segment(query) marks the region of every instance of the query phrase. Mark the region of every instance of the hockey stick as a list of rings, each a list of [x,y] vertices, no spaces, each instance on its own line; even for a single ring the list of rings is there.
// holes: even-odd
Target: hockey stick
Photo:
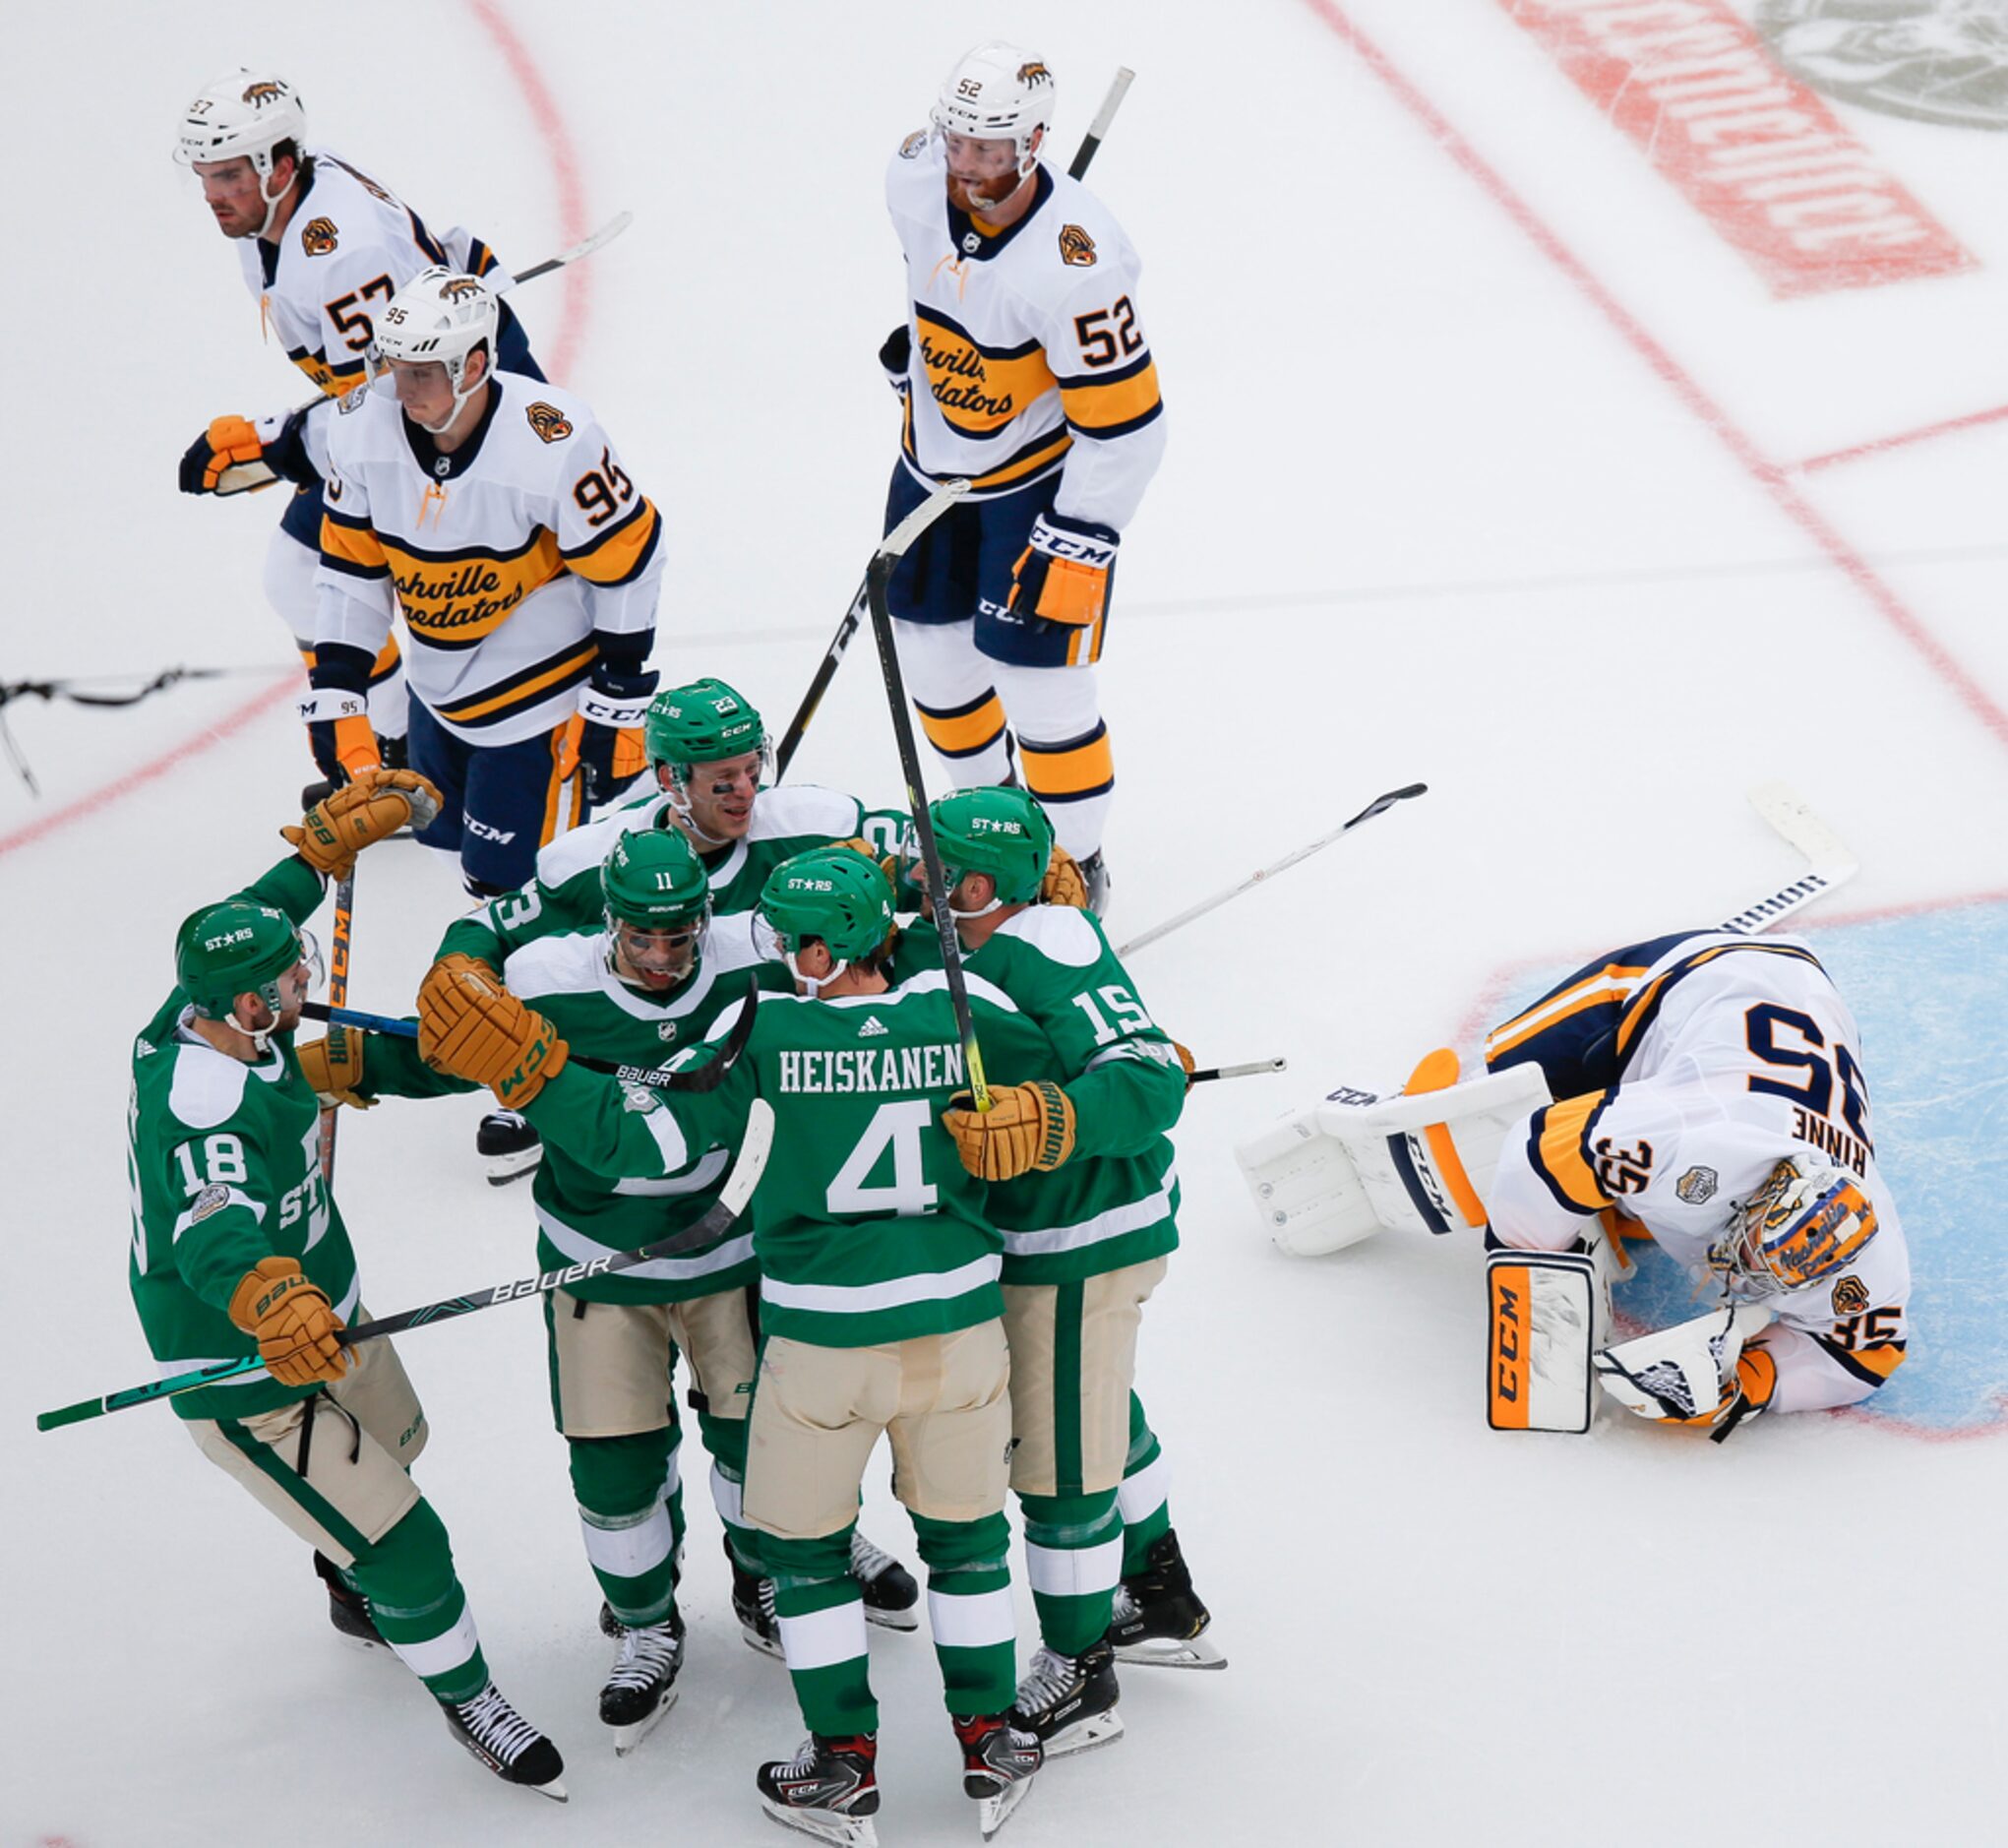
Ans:
[[[1198,1069],[1188,1075],[1188,1084],[1276,1073],[1287,1069],[1287,1060],[1281,1057],[1219,1067]]]
[[[346,1002],[354,905],[354,860],[336,883],[335,894],[335,911],[328,980],[329,1006],[339,1010]],[[323,1109],[320,1119],[322,1175],[324,1187],[332,1187],[339,1108],[331,1105]]]
[[[1755,935],[1808,905],[1853,878],[1859,870],[1858,861],[1833,832],[1788,784],[1775,781],[1749,791],[1748,799],[1761,818],[1809,863],[1807,872],[1774,893],[1741,909],[1715,927],[1722,932]]]
[[[718,1201],[693,1225],[653,1245],[441,1300],[337,1331],[335,1338],[342,1347],[490,1308],[496,1304],[548,1293],[586,1278],[619,1273],[652,1262],[676,1257],[720,1238],[742,1213],[764,1169],[772,1139],[773,1112],[764,1099],[755,1098],[737,1158]],[[256,1356],[216,1363],[38,1414],[36,1428],[45,1431],[262,1371],[265,1363]]]
[[[1397,803],[1426,793],[1429,785],[1419,782],[1384,793],[1344,824],[1228,888],[1131,939],[1117,951],[1119,960],[1204,915],[1324,848],[1361,824],[1388,811]]]
[[[520,272],[507,275],[493,288],[499,294],[586,257],[619,236],[633,221],[633,213],[624,211],[578,243]],[[234,464],[220,475],[213,495],[222,497],[264,489],[279,479],[277,474],[261,461]],[[304,416],[323,404],[339,400],[346,393],[335,396],[318,392],[314,398],[293,407],[288,419]]]
[[[954,921],[948,907],[944,870],[929,813],[909,709],[886,599],[886,584],[900,554],[968,488],[967,480],[943,482],[884,537],[866,574],[868,603],[909,803],[919,844],[932,915],[937,927],[950,1002],[962,1043],[973,1103],[980,1114],[992,1107],[969,1005]]]
[[[704,1092],[716,1088],[738,1060],[750,1038],[758,1007],[758,984],[750,979],[747,997],[728,1036],[714,1058],[689,1071],[670,1067],[642,1068],[575,1053],[569,1058],[586,1069],[618,1077],[623,1080],[678,1092]],[[416,1021],[347,1009],[344,1005],[308,1002],[302,1009],[303,1016],[338,1026],[415,1040],[419,1031]]]
[[[855,634],[868,613],[867,586],[861,582],[776,751],[774,780],[783,779]],[[1076,182],[1084,177],[1135,75],[1128,67],[1120,67],[1066,172]]]

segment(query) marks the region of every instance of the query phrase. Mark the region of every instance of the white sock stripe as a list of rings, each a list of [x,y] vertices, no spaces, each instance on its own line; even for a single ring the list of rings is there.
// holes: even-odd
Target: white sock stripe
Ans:
[[[1120,1536],[1081,1549],[1054,1549],[1026,1542],[1028,1575],[1033,1591],[1058,1596],[1085,1596],[1113,1589],[1121,1575],[1123,1542]]]
[[[665,1477],[660,1492],[660,1498],[665,1504],[680,1491],[682,1484],[680,1470],[680,1453],[681,1444],[679,1435],[669,1453]]]
[[[581,1530],[588,1559],[595,1570],[623,1577],[635,1577],[660,1565],[669,1556],[673,1543],[673,1530],[667,1508],[659,1504],[646,1518],[634,1525],[616,1529],[599,1527],[581,1513]]]
[[[714,1507],[722,1522],[737,1526],[744,1526],[742,1485],[725,1476],[714,1461],[710,1473],[710,1489]]]
[[[478,1635],[470,1608],[463,1605],[460,1617],[449,1630],[434,1637],[414,1642],[392,1642],[391,1646],[401,1661],[415,1674],[423,1678],[449,1673],[470,1661],[478,1647]]]
[[[1126,1525],[1135,1525],[1164,1506],[1169,1499],[1170,1473],[1165,1455],[1161,1453],[1141,1470],[1122,1481],[1118,1489],[1117,1505]]]
[[[800,1617],[778,1616],[778,1625],[787,1667],[794,1672],[831,1667],[868,1655],[867,1622],[861,1597],[853,1597],[837,1605]]]
[[[953,1595],[929,1588],[928,1599],[930,1623],[936,1644],[947,1647],[977,1647],[1016,1642],[1015,1611],[1008,1587],[970,1595]]]

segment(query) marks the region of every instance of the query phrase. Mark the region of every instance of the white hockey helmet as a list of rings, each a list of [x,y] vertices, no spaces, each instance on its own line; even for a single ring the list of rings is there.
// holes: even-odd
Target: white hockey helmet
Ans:
[[[938,132],[977,139],[1009,139],[1013,144],[1020,179],[1029,176],[1037,160],[1030,144],[1035,130],[1051,131],[1057,88],[1048,66],[1020,47],[999,40],[977,45],[959,59],[943,81],[929,119]]]
[[[271,179],[276,144],[290,140],[304,153],[306,126],[304,107],[292,86],[275,74],[241,68],[208,82],[184,110],[178,129],[174,156],[181,165],[248,157],[263,181]]]
[[[375,318],[370,362],[372,376],[380,375],[391,361],[444,364],[454,391],[454,408],[443,423],[425,426],[437,434],[450,426],[467,396],[483,381],[465,382],[466,359],[477,349],[486,349],[488,372],[494,365],[501,308],[497,296],[481,278],[438,264],[418,273],[398,290]]]

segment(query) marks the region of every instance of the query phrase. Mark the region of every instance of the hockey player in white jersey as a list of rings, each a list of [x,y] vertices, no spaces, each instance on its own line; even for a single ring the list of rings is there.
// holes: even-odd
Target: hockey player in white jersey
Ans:
[[[420,839],[457,853],[465,885],[479,897],[503,893],[531,877],[539,845],[613,798],[645,768],[639,727],[657,677],[648,667],[662,559],[660,514],[628,473],[591,408],[565,390],[495,365],[501,304],[479,277],[435,266],[400,288],[379,317],[372,348],[378,380],[341,400],[329,434],[312,692],[302,711],[348,772],[379,760],[363,695],[368,673],[401,612],[409,645],[411,762],[442,790],[446,807]]]
[[[1802,940],[1691,931],[1628,947],[1580,970],[1489,1036],[1489,1068],[1538,1063],[1555,1099],[1508,1130],[1484,1201],[1493,1244],[1521,1253],[1560,1253],[1646,1234],[1690,1273],[1716,1306],[1694,1321],[1596,1354],[1596,1379],[1626,1409],[1652,1419],[1728,1431],[1751,1415],[1850,1406],[1877,1390],[1905,1359],[1910,1272],[1904,1230],[1877,1161],[1857,1027],[1846,1004]],[[1524,1413],[1500,1415],[1499,1285],[1493,1285],[1493,1424],[1524,1422]]]
[[[483,242],[457,226],[435,236],[422,218],[380,183],[326,149],[309,146],[304,109],[294,87],[274,73],[239,70],[207,84],[183,112],[174,155],[200,179],[206,205],[222,234],[233,241],[265,334],[329,398],[338,398],[364,381],[364,358],[378,314],[397,289],[428,266],[444,263],[483,276],[498,266]],[[326,461],[326,411],[280,411],[256,419],[233,415],[215,418],[185,453],[179,474],[183,492],[226,494],[283,479],[292,489],[267,554],[264,590],[311,668],[314,664],[315,591]],[[391,765],[404,762],[407,698],[399,650],[391,639],[370,665],[367,683],[371,720]],[[503,306],[496,340],[500,364],[534,379],[543,379],[515,315]],[[332,757],[319,754],[322,775],[338,781],[340,772]]]
[[[1041,159],[1052,125],[1056,86],[1047,65],[1014,46],[991,42],[968,52],[943,81],[929,131],[909,136],[888,166],[886,200],[906,260],[910,319],[888,338],[881,357],[905,405],[901,455],[888,495],[887,530],[943,480],[967,477],[972,489],[900,559],[887,588],[904,672],[922,726],[962,786],[1022,780],[1051,812],[1060,843],[1080,863],[1096,909],[1107,897],[1103,835],[1116,776],[1096,682],[1119,545],[1161,460],[1166,429],[1154,361],[1139,315],[1138,258],[1122,228],[1092,193]]]

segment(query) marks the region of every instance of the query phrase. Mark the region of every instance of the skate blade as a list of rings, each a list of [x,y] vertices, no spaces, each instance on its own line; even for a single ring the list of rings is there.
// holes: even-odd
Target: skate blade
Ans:
[[[868,1624],[897,1632],[908,1632],[916,1631],[919,1627],[917,1610],[913,1607],[902,1609],[879,1609],[867,1603],[864,1607]]]
[[[991,1840],[1029,1792],[1033,1779],[1026,1777],[1018,1779],[998,1794],[980,1799],[978,1807],[979,1826],[984,1840]]]
[[[487,1164],[486,1182],[493,1187],[506,1186],[532,1173],[541,1161],[542,1149],[540,1145],[531,1149],[511,1154],[485,1157]]]
[[[652,1712],[642,1720],[613,1728],[614,1748],[617,1757],[624,1757],[634,1751],[660,1723],[677,1701],[678,1694],[675,1688],[667,1690]]]
[[[742,1635],[748,1646],[758,1652],[777,1660],[785,1660],[784,1650],[778,1638],[763,1637],[754,1631],[742,1626]]]
[[[1068,1756],[1115,1743],[1125,1733],[1125,1725],[1119,1711],[1111,1709],[1084,1718],[1061,1730],[1043,1741],[1045,1760]]]
[[[848,1817],[825,1813],[791,1810],[761,1797],[761,1808],[767,1817],[784,1827],[844,1848],[879,1848],[876,1827],[872,1817]]]
[[[521,1787],[562,1804],[569,1802],[569,1793],[562,1779],[553,1779],[549,1783],[541,1785],[525,1785]]]
[[[1211,1670],[1227,1668],[1228,1662],[1224,1654],[1208,1636],[1202,1634],[1188,1639],[1155,1638],[1116,1647],[1114,1652],[1118,1660],[1126,1664],[1184,1669]]]

